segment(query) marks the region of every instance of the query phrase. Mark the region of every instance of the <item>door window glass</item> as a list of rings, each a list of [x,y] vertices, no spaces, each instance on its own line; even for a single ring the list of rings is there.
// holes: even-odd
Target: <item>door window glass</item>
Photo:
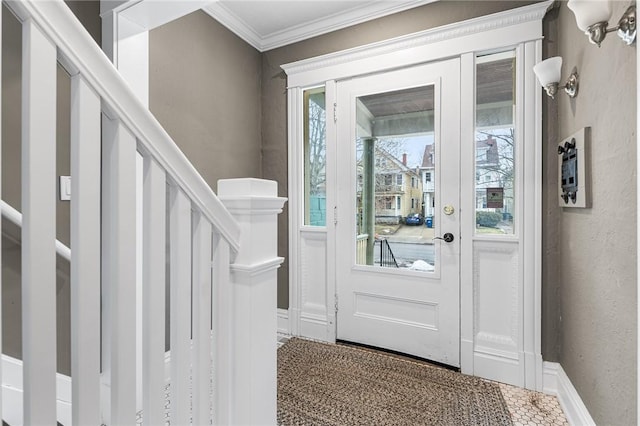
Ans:
[[[433,241],[434,233],[434,210],[436,195],[432,177],[436,176],[434,118],[434,85],[364,96],[356,99],[357,121],[356,150],[356,228],[356,264],[388,268],[406,269],[430,272],[434,270],[435,258]]]

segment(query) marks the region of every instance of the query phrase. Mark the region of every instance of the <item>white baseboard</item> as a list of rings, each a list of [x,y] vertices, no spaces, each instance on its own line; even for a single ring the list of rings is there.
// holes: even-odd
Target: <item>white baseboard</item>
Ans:
[[[299,336],[319,341],[327,342],[331,341],[329,337],[328,326],[329,325],[326,316],[307,313],[302,313],[300,317],[299,328]]]
[[[560,404],[570,425],[581,426],[595,426],[595,423],[575,388],[559,363],[543,362],[543,392],[557,396]],[[5,421],[12,426],[23,426],[22,409],[22,361],[2,354],[2,394],[3,416]],[[65,425],[71,425],[71,377],[57,373],[57,411],[58,421]],[[284,309],[278,309],[278,332],[289,335],[288,318],[288,311]],[[170,352],[166,352],[165,357],[165,378],[169,377],[169,368]]]
[[[2,394],[3,420],[8,424],[12,426],[23,426],[23,382],[22,361],[2,354]],[[72,424],[72,413],[71,408],[72,390],[71,377],[57,373],[57,421],[66,426]],[[170,377],[170,352],[166,352],[165,357],[165,365],[164,372],[166,382]],[[100,385],[106,387],[105,383]]]
[[[23,400],[22,361],[2,354],[2,394],[3,420],[12,426],[23,426]],[[60,374],[57,374],[57,399],[56,403],[57,409],[57,421],[64,425],[71,425],[71,377]]]
[[[476,376],[516,386],[524,387],[524,364],[516,357],[518,356],[506,351],[500,351],[478,345],[475,345],[473,353],[473,374]]]
[[[559,363],[543,362],[543,391],[549,394],[556,395],[558,399],[567,420],[570,425],[581,426],[595,426],[595,423],[575,388]]]
[[[283,309],[277,308],[277,331],[279,334],[290,335],[289,320],[289,314],[288,309]]]
[[[558,363],[552,362],[543,362],[543,387],[542,391],[547,394],[557,396],[558,392],[558,370],[560,366]]]

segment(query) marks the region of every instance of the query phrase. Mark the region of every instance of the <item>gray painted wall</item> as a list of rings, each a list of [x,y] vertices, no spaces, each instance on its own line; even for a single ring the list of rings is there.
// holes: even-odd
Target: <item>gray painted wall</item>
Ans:
[[[636,424],[637,331],[636,256],[636,46],[627,47],[613,34],[608,35],[600,48],[590,44],[576,26],[574,16],[563,1],[559,10],[548,16],[549,26],[555,27],[549,34],[550,53],[554,51],[564,57],[563,75],[565,79],[575,65],[580,73],[580,93],[573,101],[563,94],[547,102],[550,119],[557,110],[556,129],[549,132],[545,141],[547,152],[545,170],[547,179],[546,200],[545,278],[552,280],[559,301],[558,336],[559,360],[597,424],[618,425]],[[589,209],[560,209],[555,202],[557,155],[553,152],[559,141],[585,126],[591,126],[591,184],[594,206]],[[628,3],[613,1],[613,22],[621,16]]]
[[[204,12],[197,11],[153,30],[149,34],[150,91],[149,107],[151,111],[215,192],[219,178],[262,177],[261,152],[261,56],[259,52],[236,36]],[[167,326],[166,347],[170,346],[170,334]],[[167,304],[169,304],[169,288],[167,283]]]
[[[261,152],[261,105],[260,101],[261,85],[261,54],[202,11],[198,11],[151,31],[149,37],[150,65],[150,109],[195,167],[215,191],[219,178],[262,177]]]
[[[544,95],[542,99],[543,143],[543,159],[542,226],[542,352],[544,361],[559,362],[559,339],[560,303],[558,269],[558,242],[559,210],[557,206],[558,195],[557,190],[558,179],[557,172],[557,149],[554,144],[557,139],[557,103]],[[556,19],[559,9],[556,7],[547,13],[543,22],[543,32],[545,38],[543,44],[543,58],[557,56],[557,30]]]

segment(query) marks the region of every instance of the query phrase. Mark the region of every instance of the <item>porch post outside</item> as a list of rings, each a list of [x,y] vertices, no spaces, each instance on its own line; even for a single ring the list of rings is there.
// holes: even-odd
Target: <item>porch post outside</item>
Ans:
[[[286,199],[277,196],[277,182],[249,178],[222,180],[218,181],[218,196],[240,225],[241,231],[240,249],[231,268],[232,304],[231,320],[232,334],[231,342],[232,376],[230,411],[230,423],[236,425],[276,425],[277,375],[277,270],[284,259],[277,256],[277,215],[281,212]]]

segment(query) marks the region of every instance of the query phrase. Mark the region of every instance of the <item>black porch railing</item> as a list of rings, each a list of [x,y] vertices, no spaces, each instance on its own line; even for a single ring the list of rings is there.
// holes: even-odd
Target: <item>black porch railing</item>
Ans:
[[[396,260],[392,250],[387,240],[386,239],[382,239],[375,242],[380,244],[380,266],[387,267],[394,267],[398,268],[399,266]]]

